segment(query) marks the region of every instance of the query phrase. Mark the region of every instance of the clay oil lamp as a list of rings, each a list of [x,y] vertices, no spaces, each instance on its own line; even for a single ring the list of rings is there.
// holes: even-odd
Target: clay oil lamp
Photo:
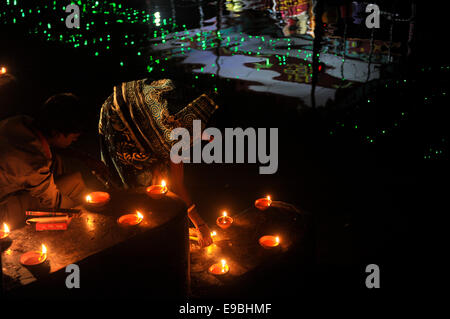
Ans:
[[[225,259],[222,259],[220,263],[216,263],[209,267],[208,272],[215,275],[223,275],[229,272],[229,267]]]
[[[47,259],[47,250],[46,246],[42,243],[41,250],[42,251],[30,251],[25,253],[20,256],[20,263],[25,266],[33,266],[41,264]]]
[[[233,222],[233,218],[229,216],[228,215],[226,211],[224,211],[222,215],[223,216],[218,217],[216,221],[216,223],[220,228],[225,229],[229,228],[232,224]]]
[[[265,198],[261,198],[256,200],[255,203],[255,207],[260,210],[265,210],[271,206],[272,202],[270,195]]]
[[[147,187],[146,191],[147,195],[154,199],[159,199],[165,196],[168,191],[168,189],[164,180],[162,180],[161,184],[157,185],[154,185]]]
[[[137,212],[134,214],[126,214],[119,217],[117,221],[120,225],[125,226],[135,226],[141,223],[144,217],[139,211],[135,211]]]
[[[279,236],[275,236],[267,235],[266,236],[262,236],[259,240],[259,244],[266,249],[271,249],[276,247],[279,246],[280,242],[280,240]]]
[[[98,192],[93,192],[89,194],[85,197],[86,204],[90,207],[95,208],[100,208],[105,206],[110,200],[110,194],[106,192],[96,191]]]

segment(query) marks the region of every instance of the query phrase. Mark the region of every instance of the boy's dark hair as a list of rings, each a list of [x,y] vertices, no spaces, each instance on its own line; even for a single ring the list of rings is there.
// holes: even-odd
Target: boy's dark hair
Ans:
[[[71,93],[62,93],[51,96],[44,104],[37,115],[35,117],[35,123],[39,130],[46,136],[51,136],[53,131],[55,131],[67,135],[71,133],[82,133],[85,128],[86,119],[84,117],[84,111],[79,98]]]

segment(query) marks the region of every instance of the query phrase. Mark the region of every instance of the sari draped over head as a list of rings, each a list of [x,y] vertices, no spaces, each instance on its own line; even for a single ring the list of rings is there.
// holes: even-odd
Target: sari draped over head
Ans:
[[[178,141],[169,139],[173,129],[180,127],[187,129],[190,134],[192,144],[193,120],[201,120],[202,131],[207,121],[218,107],[211,97],[206,94],[202,94],[174,115],[169,114],[169,96],[176,88],[170,79],[163,79],[152,82],[146,79],[123,83],[114,87],[114,92],[104,103],[101,109],[99,125],[102,159],[109,167],[117,172],[125,187],[149,186],[156,169],[161,176],[167,175],[169,164],[171,147]]]

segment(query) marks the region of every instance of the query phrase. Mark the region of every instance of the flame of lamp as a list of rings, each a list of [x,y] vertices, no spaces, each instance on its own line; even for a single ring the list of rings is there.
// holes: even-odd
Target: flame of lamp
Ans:
[[[0,230],[0,240],[8,237],[10,232],[9,228],[6,223],[3,223],[3,228],[4,229]]]

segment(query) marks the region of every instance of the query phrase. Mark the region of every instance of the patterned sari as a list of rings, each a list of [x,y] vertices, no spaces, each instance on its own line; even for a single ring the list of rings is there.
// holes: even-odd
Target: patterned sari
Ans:
[[[176,114],[170,115],[168,107],[168,96],[175,88],[171,80],[163,79],[151,82],[145,79],[123,83],[114,87],[114,92],[104,103],[101,109],[99,125],[99,130],[102,156],[102,160],[112,169],[116,171],[125,187],[136,187],[150,185],[154,173],[157,169],[162,176],[167,175],[169,165],[171,148],[177,141],[170,141],[170,132],[177,127],[186,128],[190,133],[192,145],[192,136],[193,120],[201,120],[202,130],[212,114],[218,107],[214,101],[207,95],[203,94],[190,103]]]

